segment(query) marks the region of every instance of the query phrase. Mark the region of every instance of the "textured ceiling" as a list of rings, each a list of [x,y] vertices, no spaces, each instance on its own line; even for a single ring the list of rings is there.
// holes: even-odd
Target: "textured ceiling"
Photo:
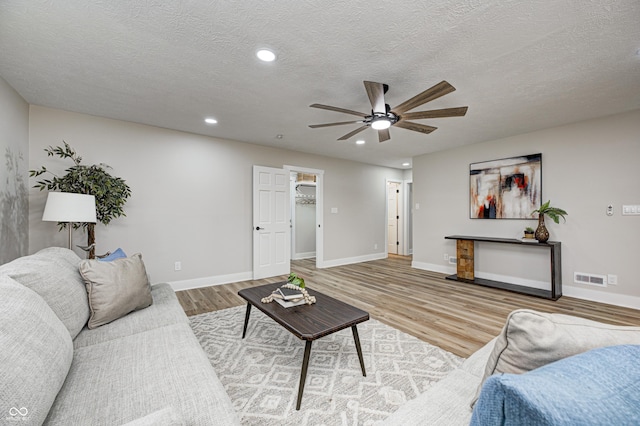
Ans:
[[[212,136],[400,168],[402,163],[417,155],[640,108],[640,2],[636,0],[472,0],[408,1],[368,0],[172,1],[150,0],[4,0],[0,2],[0,75],[30,103]],[[353,116],[307,107],[314,102],[367,112],[371,109],[362,80],[380,81],[391,86],[385,98],[391,107],[445,79],[458,90],[414,111],[469,105],[466,117],[419,120],[439,129],[428,135],[393,127],[390,142],[378,143],[374,129],[359,133],[368,143],[356,147],[354,138],[344,143],[335,140],[359,125],[309,129],[308,124],[354,120]],[[274,63],[262,63],[255,58],[256,49],[269,47],[279,55]],[[205,116],[214,116],[220,123],[211,127],[202,122]]]

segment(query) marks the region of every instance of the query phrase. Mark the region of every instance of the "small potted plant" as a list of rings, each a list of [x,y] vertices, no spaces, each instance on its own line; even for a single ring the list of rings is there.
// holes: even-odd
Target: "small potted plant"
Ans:
[[[295,273],[291,273],[287,279],[287,283],[290,284],[297,286],[304,290],[305,287],[305,283],[304,278],[300,277],[296,274]]]
[[[547,202],[541,205],[538,209],[534,210],[531,214],[538,213],[538,227],[535,232],[535,237],[538,241],[543,243],[549,240],[549,233],[545,226],[544,219],[545,215],[551,218],[555,223],[559,224],[559,219],[562,218],[566,222],[565,216],[569,214],[564,210],[560,208],[554,207],[550,205],[550,199]]]
[[[531,227],[526,227],[524,231],[524,238],[529,239],[533,239],[534,237],[535,230]]]

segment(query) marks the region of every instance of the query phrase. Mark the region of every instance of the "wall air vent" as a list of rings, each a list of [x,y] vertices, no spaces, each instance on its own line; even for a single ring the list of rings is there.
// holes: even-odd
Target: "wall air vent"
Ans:
[[[574,272],[574,282],[576,283],[606,287],[607,285],[607,281],[606,276],[602,275],[577,272]]]

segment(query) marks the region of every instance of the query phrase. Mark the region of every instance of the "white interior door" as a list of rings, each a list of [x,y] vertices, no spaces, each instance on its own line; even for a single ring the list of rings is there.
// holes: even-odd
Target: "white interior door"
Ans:
[[[388,204],[387,208],[388,216],[388,229],[387,242],[388,246],[387,251],[391,254],[399,254],[398,250],[399,248],[399,210],[398,206],[399,194],[399,184],[394,182],[389,182],[387,186],[387,200]]]
[[[290,194],[289,171],[282,169],[254,166],[253,171],[253,278],[257,279],[288,274],[290,273]]]

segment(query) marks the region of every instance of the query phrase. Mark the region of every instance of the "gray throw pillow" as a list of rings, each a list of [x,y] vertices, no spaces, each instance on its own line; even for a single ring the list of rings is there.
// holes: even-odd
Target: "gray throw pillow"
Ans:
[[[128,258],[117,259],[111,262],[101,262],[97,260],[83,260],[80,264],[80,272],[85,282],[89,301],[90,315],[87,328],[92,329],[108,323],[124,316],[133,311],[145,308],[153,303],[150,286],[141,254],[137,253]]]

